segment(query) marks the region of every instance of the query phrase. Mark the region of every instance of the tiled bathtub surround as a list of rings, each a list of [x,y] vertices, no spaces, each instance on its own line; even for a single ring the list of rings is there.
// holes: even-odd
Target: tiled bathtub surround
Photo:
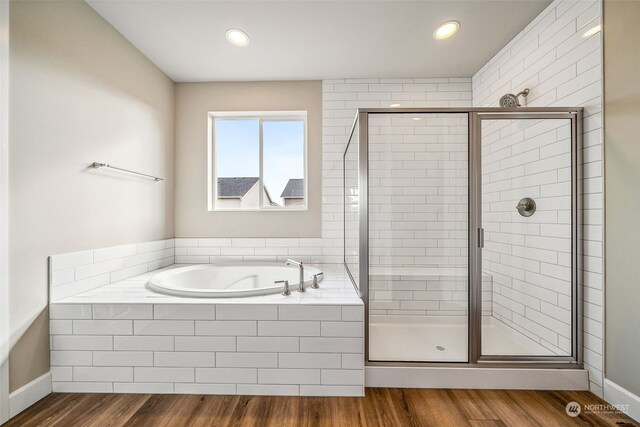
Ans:
[[[602,85],[601,32],[589,31],[601,24],[602,0],[584,1],[562,1],[556,0],[546,9],[473,77],[473,106],[497,106],[499,98],[507,92],[515,93],[527,87],[532,89],[524,105],[537,107],[556,106],[560,107],[581,106],[585,108],[582,160],[583,214],[584,221],[583,234],[584,317],[584,361],[589,373],[591,390],[602,396],[603,346],[603,305],[602,220],[603,216],[602,143]],[[564,328],[562,324],[541,319],[533,323],[548,329]],[[554,283],[553,276],[541,275],[546,283]],[[498,280],[494,272],[488,272],[494,275],[494,284]]]
[[[71,297],[50,306],[51,328],[51,360],[54,392],[180,393],[197,394],[341,395],[363,395],[363,306],[340,266],[321,266],[326,275],[319,290],[313,289],[302,295],[295,292],[288,298],[279,294],[239,299],[182,298],[156,294],[144,287],[150,273]]]
[[[50,256],[49,260],[50,288],[50,302],[54,302],[67,297],[129,278],[149,271],[158,269],[174,263],[174,239],[164,240],[117,246]]]

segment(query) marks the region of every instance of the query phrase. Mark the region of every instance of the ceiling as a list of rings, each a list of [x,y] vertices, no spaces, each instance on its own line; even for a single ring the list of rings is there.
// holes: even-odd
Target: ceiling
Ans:
[[[382,77],[387,78],[414,77],[470,77],[547,6],[551,0],[529,0],[401,1],[278,0],[234,1],[148,0],[144,1],[86,0],[92,7],[173,80],[178,82],[352,78]],[[436,42],[432,35],[438,25],[449,20],[457,20],[462,24],[459,33],[451,39]],[[250,45],[244,48],[231,46],[224,37],[228,28],[240,28],[250,36]]]

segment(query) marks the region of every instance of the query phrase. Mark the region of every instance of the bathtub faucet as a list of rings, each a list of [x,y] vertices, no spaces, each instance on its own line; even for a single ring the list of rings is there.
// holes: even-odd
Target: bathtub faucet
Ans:
[[[291,259],[287,259],[286,264],[287,265],[295,265],[299,267],[300,277],[299,282],[299,286],[297,290],[299,292],[306,292],[306,290],[304,286],[304,266],[302,261],[296,261]]]

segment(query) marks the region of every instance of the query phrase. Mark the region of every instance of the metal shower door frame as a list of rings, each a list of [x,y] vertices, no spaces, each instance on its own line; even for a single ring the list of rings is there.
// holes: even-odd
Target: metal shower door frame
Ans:
[[[579,149],[582,145],[582,108],[557,108],[553,107],[533,108],[526,107],[512,108],[492,108],[374,108],[358,109],[346,148],[351,144],[355,129],[358,129],[359,253],[359,274],[357,286],[346,262],[346,252],[344,258],[344,265],[364,304],[365,337],[364,342],[365,365],[371,366],[465,367],[546,368],[582,368],[582,290],[580,229],[582,224],[579,199],[581,194],[580,153]],[[468,362],[429,362],[369,361],[369,205],[368,118],[370,114],[404,114],[468,114],[469,214],[468,257]],[[481,132],[482,120],[519,119],[546,119],[569,119],[571,124],[572,235],[572,354],[568,356],[486,356],[481,353],[481,302],[482,254],[481,241],[482,237],[481,176]]]

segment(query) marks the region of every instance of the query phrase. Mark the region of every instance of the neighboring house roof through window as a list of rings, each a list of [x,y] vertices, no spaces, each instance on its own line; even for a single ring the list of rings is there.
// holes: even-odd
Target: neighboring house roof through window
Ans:
[[[222,178],[218,178],[218,198],[243,198],[260,179],[257,177],[224,177]]]
[[[284,199],[300,199],[304,198],[304,179],[289,179],[280,197]]]

